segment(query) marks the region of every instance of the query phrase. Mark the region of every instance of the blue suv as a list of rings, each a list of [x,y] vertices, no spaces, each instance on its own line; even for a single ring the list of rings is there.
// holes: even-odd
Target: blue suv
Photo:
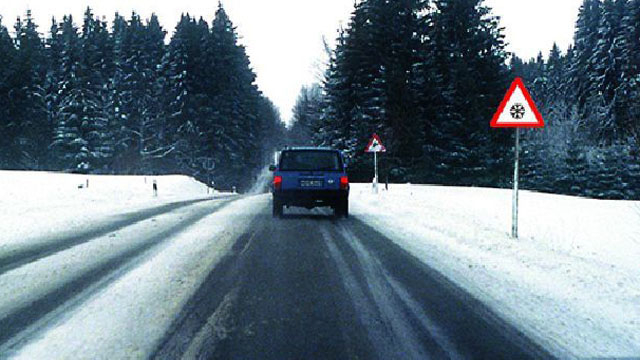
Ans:
[[[280,152],[277,165],[272,165],[269,169],[275,173],[272,186],[273,200],[273,217],[282,217],[284,207],[303,207],[310,209],[317,207],[332,207],[335,215],[347,217],[349,212],[348,208],[349,182],[343,155],[340,151],[328,148],[286,148]]]

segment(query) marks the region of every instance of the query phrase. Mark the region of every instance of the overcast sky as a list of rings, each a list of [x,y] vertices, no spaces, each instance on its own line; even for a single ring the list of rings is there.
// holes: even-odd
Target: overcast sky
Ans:
[[[338,27],[348,21],[353,7],[353,0],[224,0],[223,4],[237,28],[250,57],[260,89],[279,107],[284,120],[288,120],[301,86],[315,81],[316,65],[323,55],[322,36],[326,36],[332,45]],[[47,32],[53,15],[60,20],[64,14],[72,13],[77,22],[81,22],[82,15],[87,5],[92,7],[95,15],[106,16],[110,22],[115,11],[128,16],[134,9],[145,19],[155,12],[168,33],[172,33],[181,13],[188,12],[193,16],[202,17],[211,22],[218,4],[216,0],[184,0],[174,1],[152,0],[27,0],[0,0],[0,13],[3,17],[3,24],[11,29],[17,16],[24,14],[27,8],[31,9],[42,34]],[[486,0],[486,4],[494,8],[494,14],[499,15],[505,28],[509,49],[524,58],[535,57],[540,50],[546,55],[555,40],[564,49],[571,43],[578,11],[582,0]]]

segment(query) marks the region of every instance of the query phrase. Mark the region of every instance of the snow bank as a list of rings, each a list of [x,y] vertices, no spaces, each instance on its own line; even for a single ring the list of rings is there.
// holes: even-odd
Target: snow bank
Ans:
[[[65,233],[70,233],[96,225],[96,222],[123,213],[159,206],[173,202],[198,199],[209,197],[207,186],[187,176],[109,176],[20,171],[0,171],[0,249],[0,255],[31,244],[39,239],[57,237]],[[152,183],[154,179],[158,184],[158,197],[153,196]]]
[[[561,357],[640,357],[640,202],[595,200],[522,191],[520,201],[520,240],[510,239],[511,213],[511,191],[498,189],[403,185],[391,185],[389,191],[371,195],[370,185],[355,184],[352,191],[351,210],[354,215],[386,234],[401,246],[457,283]]]

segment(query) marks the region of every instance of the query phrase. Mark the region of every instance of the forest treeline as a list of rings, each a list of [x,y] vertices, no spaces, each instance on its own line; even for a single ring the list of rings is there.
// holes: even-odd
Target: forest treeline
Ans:
[[[640,0],[585,0],[581,6],[573,45],[563,51],[555,45],[547,55],[524,61],[506,51],[505,36],[498,19],[481,0],[364,0],[357,3],[348,24],[341,29],[322,84],[303,88],[295,107],[289,142],[294,143],[312,143],[345,149],[350,157],[350,173],[354,180],[370,181],[373,175],[371,155],[364,153],[364,147],[373,132],[380,134],[388,150],[381,158],[381,177],[392,181],[477,186],[510,186],[513,161],[513,129],[489,129],[490,121],[514,76],[523,77],[547,124],[546,129],[524,130],[522,182],[525,188],[551,192],[605,198],[637,199],[640,195],[640,155],[638,148],[640,129]]]
[[[238,34],[221,4],[212,23],[183,14],[169,42],[165,43],[166,33],[155,15],[144,22],[135,12],[128,19],[118,14],[110,24],[87,9],[79,26],[70,15],[57,22],[54,18],[46,35],[42,35],[29,12],[16,22],[11,32],[0,24],[0,169],[46,170],[106,174],[157,174],[180,173],[215,182],[218,187],[247,187],[261,168],[269,161],[284,131],[278,110],[258,89],[244,48],[238,42]]]
[[[379,133],[389,151],[381,158],[381,178],[388,181],[478,186],[509,186],[512,172],[513,129],[490,129],[489,122],[514,76],[523,77],[545,119],[547,128],[523,131],[522,184],[528,189],[604,198],[640,198],[640,0],[583,0],[576,26],[574,43],[567,49],[552,48],[548,53],[526,61],[506,51],[505,35],[498,19],[481,0],[358,0],[349,23],[340,29],[321,84],[303,88],[293,112],[294,117],[286,144],[321,145],[344,149],[349,157],[350,174],[355,182],[372,180],[371,156],[362,150],[373,132]],[[284,144],[284,128],[277,109],[257,88],[249,60],[230,19],[221,4],[212,23],[183,14],[169,42],[156,16],[144,20],[134,13],[126,18],[117,14],[110,24],[87,10],[79,25],[68,15],[58,22],[54,19],[48,31],[40,31],[29,13],[14,23],[12,31],[0,24],[0,168],[46,170],[108,174],[181,173],[216,182],[218,187],[247,187],[262,166],[272,158],[272,150]]]

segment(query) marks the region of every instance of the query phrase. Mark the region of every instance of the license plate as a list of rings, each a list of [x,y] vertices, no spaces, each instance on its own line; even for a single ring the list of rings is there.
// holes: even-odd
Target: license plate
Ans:
[[[303,187],[322,187],[323,185],[323,181],[321,180],[301,180],[300,182],[300,186]]]

